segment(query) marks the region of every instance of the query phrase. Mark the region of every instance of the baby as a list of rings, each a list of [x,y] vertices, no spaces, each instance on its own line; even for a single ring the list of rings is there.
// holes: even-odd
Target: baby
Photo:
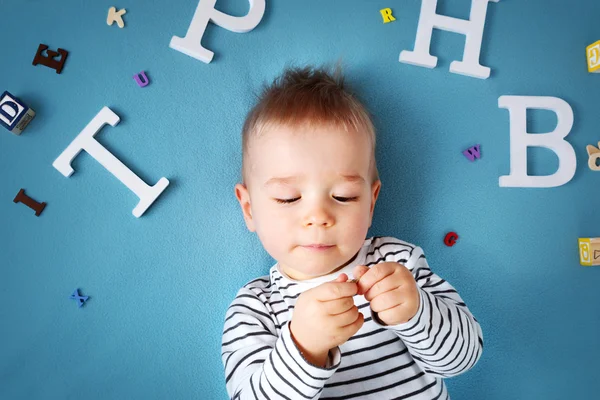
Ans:
[[[472,368],[481,356],[483,344],[481,327],[455,289],[431,271],[421,248],[393,237],[366,237],[381,187],[375,157],[375,130],[367,110],[345,87],[340,71],[309,67],[288,69],[265,90],[247,117],[242,134],[242,183],[236,185],[235,190],[247,228],[257,234],[266,251],[277,261],[267,276],[256,278],[241,288],[226,313],[222,341],[222,353],[227,391],[231,399],[441,399],[450,399],[443,378],[455,376]]]

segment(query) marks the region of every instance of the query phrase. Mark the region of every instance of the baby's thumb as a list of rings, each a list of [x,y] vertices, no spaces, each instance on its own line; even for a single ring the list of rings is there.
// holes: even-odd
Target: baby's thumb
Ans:
[[[333,281],[336,282],[340,282],[338,283],[345,282],[348,280],[348,276],[344,273],[342,273]]]

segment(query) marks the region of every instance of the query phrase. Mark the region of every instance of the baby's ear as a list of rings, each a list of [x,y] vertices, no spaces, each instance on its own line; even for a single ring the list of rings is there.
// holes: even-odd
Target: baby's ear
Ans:
[[[379,179],[373,183],[371,187],[371,197],[370,216],[369,227],[371,227],[374,211],[375,205],[379,195],[381,187],[381,182]]]
[[[235,184],[235,194],[238,201],[242,210],[244,219],[247,227],[250,232],[255,232],[254,220],[253,220],[249,193],[245,185],[241,184]]]

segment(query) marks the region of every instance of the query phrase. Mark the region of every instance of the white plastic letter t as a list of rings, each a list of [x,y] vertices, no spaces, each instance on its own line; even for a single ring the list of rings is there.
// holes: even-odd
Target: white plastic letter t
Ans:
[[[139,218],[153,203],[169,184],[169,181],[163,177],[153,186],[149,186],[127,167],[117,158],[93,137],[108,123],[112,126],[116,126],[120,120],[118,116],[111,110],[107,107],[103,107],[101,111],[94,117],[53,163],[53,166],[66,177],[71,176],[74,171],[71,165],[72,162],[79,153],[84,150],[116,177],[140,198],[139,202],[132,212],[134,216]]]

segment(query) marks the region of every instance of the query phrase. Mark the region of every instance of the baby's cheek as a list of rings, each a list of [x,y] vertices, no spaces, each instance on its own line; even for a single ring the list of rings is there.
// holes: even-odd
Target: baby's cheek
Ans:
[[[361,215],[347,221],[344,225],[339,227],[338,232],[342,235],[340,239],[353,250],[361,247],[366,237],[368,230],[369,226],[369,220],[364,218],[365,217]]]
[[[278,260],[281,258],[282,252],[283,247],[280,239],[276,232],[273,232],[267,229],[257,229],[257,233],[259,237],[261,243],[263,247],[268,254],[275,259]]]
[[[264,214],[263,217],[258,224],[257,231],[260,239],[267,252],[273,257],[277,259],[285,250],[289,243],[292,231],[287,222],[282,216],[274,214]]]
[[[354,229],[362,232],[368,230],[369,225],[370,221],[369,209],[367,207],[366,212],[364,206],[352,216],[353,223]]]

